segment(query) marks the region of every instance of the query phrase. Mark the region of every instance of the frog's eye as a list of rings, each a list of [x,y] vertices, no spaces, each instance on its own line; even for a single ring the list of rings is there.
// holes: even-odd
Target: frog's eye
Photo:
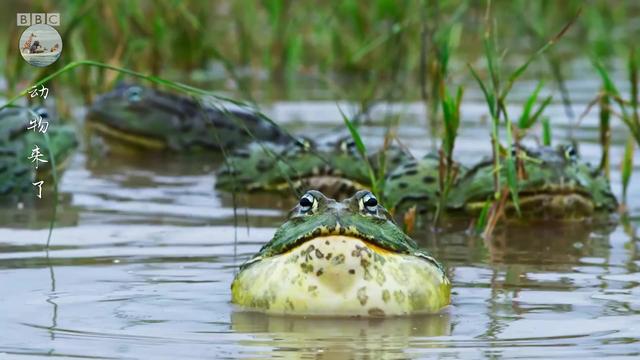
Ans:
[[[339,147],[342,152],[349,153],[353,152],[356,148],[356,144],[353,138],[348,138],[340,141],[339,146]]]
[[[516,158],[518,154],[518,150],[516,146],[512,146],[511,151],[511,157]]]
[[[301,138],[299,142],[299,146],[304,150],[307,150],[311,148],[311,144],[312,145],[310,140],[305,138]]]
[[[376,197],[371,193],[367,193],[362,197],[361,202],[361,207],[365,209],[367,212],[372,214],[376,214],[378,209],[378,201]]]
[[[49,118],[49,114],[45,107],[40,107],[34,110],[34,111],[37,115],[43,119],[47,119]]]
[[[133,102],[138,102],[142,100],[142,88],[141,88],[137,86],[132,86],[125,91],[125,95],[128,101]]]
[[[306,213],[310,211],[314,207],[316,203],[316,199],[315,198],[312,194],[308,193],[307,193],[301,197],[299,202],[300,210],[301,212]]]
[[[564,154],[566,159],[569,160],[573,160],[577,159],[578,155],[577,150],[573,145],[569,145],[565,147],[565,149]]]
[[[296,140],[293,147],[289,147],[287,151],[288,153],[293,154],[298,154],[305,153],[309,151],[310,151],[313,146],[312,142],[308,139],[303,137],[301,137],[297,139]]]

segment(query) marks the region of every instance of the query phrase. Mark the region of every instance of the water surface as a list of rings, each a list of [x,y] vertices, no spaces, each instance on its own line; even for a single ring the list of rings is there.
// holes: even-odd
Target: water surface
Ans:
[[[93,157],[82,151],[75,155],[61,181],[61,203],[49,253],[42,250],[47,238],[52,194],[46,193],[44,201],[25,203],[22,209],[5,205],[0,212],[0,354],[26,358],[35,355],[108,358],[258,358],[262,357],[303,358],[420,358],[430,354],[443,358],[516,358],[520,357],[567,358],[639,357],[640,351],[640,258],[637,239],[620,223],[593,225],[582,223],[500,228],[490,241],[471,236],[461,230],[439,233],[421,229],[414,237],[445,263],[453,285],[452,306],[438,315],[387,319],[315,319],[269,316],[238,311],[230,303],[230,283],[239,265],[267,242],[296,199],[242,194],[235,201],[230,195],[214,191],[216,159]],[[341,124],[334,102],[281,102],[265,108],[277,120],[306,135],[324,133]],[[479,95],[471,93],[463,108],[465,123],[456,149],[462,162],[472,162],[489,153],[488,130]],[[417,156],[428,152],[431,144],[420,104],[395,104],[392,110],[403,118],[397,135]],[[570,131],[561,105],[553,105],[548,112],[555,120],[554,134],[558,142],[570,134],[580,141],[582,156],[593,163],[598,161],[596,114],[585,119],[580,127]],[[619,161],[626,132],[620,127],[614,130],[613,179],[615,193],[620,194]],[[385,126],[376,120],[389,109],[378,109],[372,125],[362,129],[368,144],[379,144]],[[632,224],[640,223],[640,181],[634,179],[629,193]],[[524,82],[516,91],[524,92],[531,84]]]

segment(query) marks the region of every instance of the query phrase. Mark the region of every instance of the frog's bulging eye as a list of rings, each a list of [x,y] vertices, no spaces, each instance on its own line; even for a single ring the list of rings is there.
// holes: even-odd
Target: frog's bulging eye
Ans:
[[[310,211],[313,207],[316,200],[315,200],[314,196],[309,193],[307,193],[300,198],[299,204],[301,212],[306,213]]]
[[[516,146],[514,145],[511,149],[511,157],[516,158],[518,154],[518,150]]]
[[[294,146],[288,147],[289,148],[285,151],[291,155],[299,154],[303,154],[309,152],[313,148],[313,144],[312,141],[304,137],[300,137],[294,142]]]
[[[347,138],[340,141],[339,145],[339,149],[343,152],[348,153],[354,152],[355,149],[356,151],[356,145],[355,141],[351,138]]]
[[[374,214],[377,213],[378,200],[377,199],[373,194],[369,193],[368,193],[362,197],[362,203],[367,212]]]
[[[570,145],[567,145],[565,149],[565,155],[566,159],[571,160],[575,160],[578,156],[577,150],[574,146]]]
[[[43,119],[47,119],[49,118],[49,114],[46,108],[42,107],[38,107],[40,108],[34,109],[35,113]]]
[[[142,90],[141,88],[136,86],[132,86],[126,90],[125,95],[126,96],[128,101],[133,102],[138,102],[142,100]]]

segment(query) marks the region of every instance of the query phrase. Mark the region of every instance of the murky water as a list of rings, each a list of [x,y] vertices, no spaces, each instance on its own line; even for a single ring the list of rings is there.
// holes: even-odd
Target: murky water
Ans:
[[[431,316],[384,319],[313,319],[268,316],[237,311],[230,305],[230,283],[238,266],[268,240],[295,200],[266,196],[239,196],[237,213],[230,195],[214,191],[216,159],[92,158],[82,152],[75,155],[61,181],[62,199],[50,252],[41,250],[47,238],[52,193],[40,202],[25,204],[23,210],[5,206],[0,211],[0,344],[0,355],[118,358],[235,358],[239,357],[326,358],[420,358],[430,354],[445,358],[512,358],[523,357],[592,358],[640,356],[640,258],[637,239],[622,225],[553,224],[500,229],[490,242],[466,235],[462,230],[437,235],[424,230],[414,237],[445,263],[453,283],[453,305],[443,313]],[[322,103],[279,103],[267,109],[273,117],[308,135],[325,132],[341,124],[334,102]],[[480,115],[484,108],[478,95],[470,94],[463,110],[466,119],[457,147],[461,160],[471,162],[488,153],[487,128]],[[397,135],[418,155],[428,152],[430,144],[420,105],[402,104],[393,107],[404,119]],[[595,113],[572,132],[581,143],[582,156],[595,163],[599,155]],[[613,186],[620,195],[619,161],[626,130],[619,128],[615,131]],[[640,223],[640,181],[635,178],[629,193],[633,225]],[[363,130],[370,145],[379,142],[383,127],[375,123]],[[567,121],[559,120],[554,127],[556,140],[568,135]],[[564,111],[559,104],[548,111],[552,118],[564,119]]]

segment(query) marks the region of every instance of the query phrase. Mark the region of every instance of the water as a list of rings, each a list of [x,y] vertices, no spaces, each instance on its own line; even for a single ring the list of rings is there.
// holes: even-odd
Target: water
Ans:
[[[230,303],[230,283],[238,266],[271,237],[295,200],[270,196],[239,196],[236,218],[231,196],[215,191],[212,173],[220,159],[92,158],[82,151],[74,156],[61,181],[62,202],[50,252],[41,251],[47,237],[52,194],[46,192],[44,201],[24,204],[24,210],[5,206],[0,211],[0,357],[27,358],[40,355],[107,358],[354,358],[420,358],[431,354],[443,358],[571,358],[638,357],[640,353],[640,258],[637,240],[619,223],[610,225],[560,224],[499,229],[493,239],[485,241],[458,231],[436,234],[423,230],[414,237],[445,263],[453,285],[452,305],[440,315],[384,319],[312,319],[270,316],[238,311]],[[267,109],[276,118],[307,135],[326,132],[341,123],[334,103],[279,103]],[[463,110],[465,121],[457,150],[462,161],[472,162],[489,153],[488,126],[482,122],[477,94],[470,94]],[[398,135],[417,155],[428,151],[430,144],[420,105],[400,103],[394,107],[404,116]],[[582,156],[594,163],[598,157],[596,114],[587,118],[573,136],[581,140]],[[614,133],[613,189],[620,195],[619,161],[626,132],[619,127]],[[640,223],[640,181],[634,178],[630,193],[632,224]],[[375,123],[363,131],[369,144],[379,143],[382,125]],[[554,137],[561,138],[568,133],[567,121],[561,120],[554,127]],[[553,118],[563,119],[563,108],[556,104],[547,111]]]
[[[39,54],[35,56],[22,54],[23,58],[31,65],[38,67],[44,67],[50,65],[56,61],[57,61],[61,54],[61,51],[53,54]]]

